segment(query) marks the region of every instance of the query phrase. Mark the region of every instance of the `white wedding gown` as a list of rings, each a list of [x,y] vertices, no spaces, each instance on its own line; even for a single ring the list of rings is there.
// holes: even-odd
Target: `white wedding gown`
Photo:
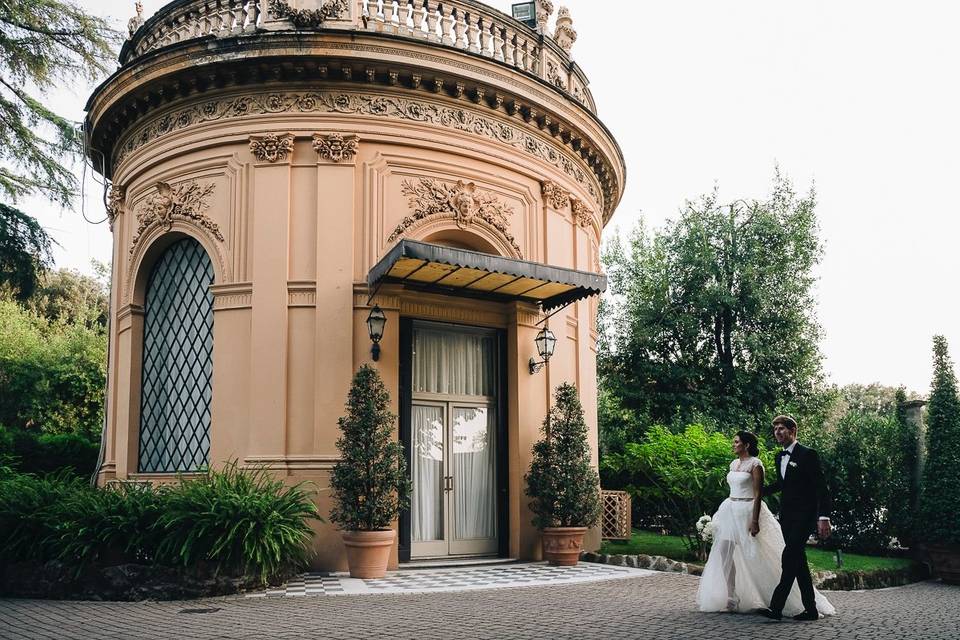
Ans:
[[[733,460],[727,478],[731,495],[722,503],[713,517],[713,543],[700,583],[697,595],[698,608],[702,611],[727,611],[748,612],[769,606],[770,600],[781,576],[781,555],[785,545],[779,523],[765,504],[761,502],[758,536],[752,536],[749,531],[753,508],[753,488],[752,469],[762,463],[756,457],[743,461]],[[795,581],[782,614],[791,617],[803,611],[799,588]],[[833,615],[836,611],[823,595],[816,591],[817,608],[822,615]]]

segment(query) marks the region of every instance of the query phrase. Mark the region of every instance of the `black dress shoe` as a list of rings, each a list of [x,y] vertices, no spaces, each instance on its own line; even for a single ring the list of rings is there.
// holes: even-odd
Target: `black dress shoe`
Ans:
[[[778,621],[782,619],[782,613],[779,611],[775,611],[768,608],[764,608],[757,611],[758,614],[769,619],[776,620]]]
[[[792,617],[797,621],[815,621],[819,619],[819,613],[815,611],[813,612],[805,611]]]

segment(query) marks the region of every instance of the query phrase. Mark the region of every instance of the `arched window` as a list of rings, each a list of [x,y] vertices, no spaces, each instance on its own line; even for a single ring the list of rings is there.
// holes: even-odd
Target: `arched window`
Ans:
[[[204,249],[196,240],[185,238],[168,247],[153,266],[147,285],[145,299],[139,452],[139,472],[170,472],[198,470],[209,463],[213,324],[213,299],[209,289],[214,275],[212,264]]]

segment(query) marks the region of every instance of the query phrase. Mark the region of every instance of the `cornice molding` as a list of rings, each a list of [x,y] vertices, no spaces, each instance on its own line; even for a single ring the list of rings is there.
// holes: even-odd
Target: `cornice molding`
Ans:
[[[126,139],[130,124],[167,105],[198,94],[247,86],[254,91],[273,81],[290,87],[294,82],[322,83],[367,82],[426,94],[438,86],[440,94],[458,100],[471,100],[545,133],[563,149],[583,163],[583,167],[594,175],[602,194],[590,194],[608,218],[619,199],[625,178],[622,155],[612,135],[592,111],[565,92],[557,93],[547,81],[515,69],[502,69],[491,60],[475,60],[459,51],[435,50],[431,43],[408,40],[397,42],[381,40],[389,34],[366,32],[345,39],[345,32],[333,30],[326,33],[271,34],[270,38],[243,44],[217,40],[214,47],[179,47],[151,57],[119,71],[92,97],[88,105],[93,144],[108,154],[108,173],[119,162],[111,155],[120,135]],[[284,56],[297,63],[291,66],[257,63],[257,58]],[[368,35],[385,43],[361,42]],[[396,66],[382,68],[388,59]]]
[[[410,99],[386,94],[336,90],[310,91],[268,91],[212,98],[183,105],[177,109],[156,115],[124,135],[115,152],[115,163],[122,163],[128,155],[174,132],[204,123],[233,120],[255,115],[324,113],[381,117],[432,125],[486,138],[522,151],[544,162],[565,174],[579,185],[601,206],[606,200],[597,188],[597,177],[591,174],[587,165],[541,131],[525,126],[522,121],[513,120],[465,106],[426,99]]]

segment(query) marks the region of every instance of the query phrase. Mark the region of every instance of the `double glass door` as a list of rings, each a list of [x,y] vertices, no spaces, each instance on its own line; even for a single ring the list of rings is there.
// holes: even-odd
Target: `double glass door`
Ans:
[[[496,490],[497,409],[495,396],[497,367],[495,334],[480,330],[455,328],[424,323],[414,325],[411,418],[411,469],[413,484],[411,500],[411,557],[437,557],[451,555],[482,555],[497,553]]]

